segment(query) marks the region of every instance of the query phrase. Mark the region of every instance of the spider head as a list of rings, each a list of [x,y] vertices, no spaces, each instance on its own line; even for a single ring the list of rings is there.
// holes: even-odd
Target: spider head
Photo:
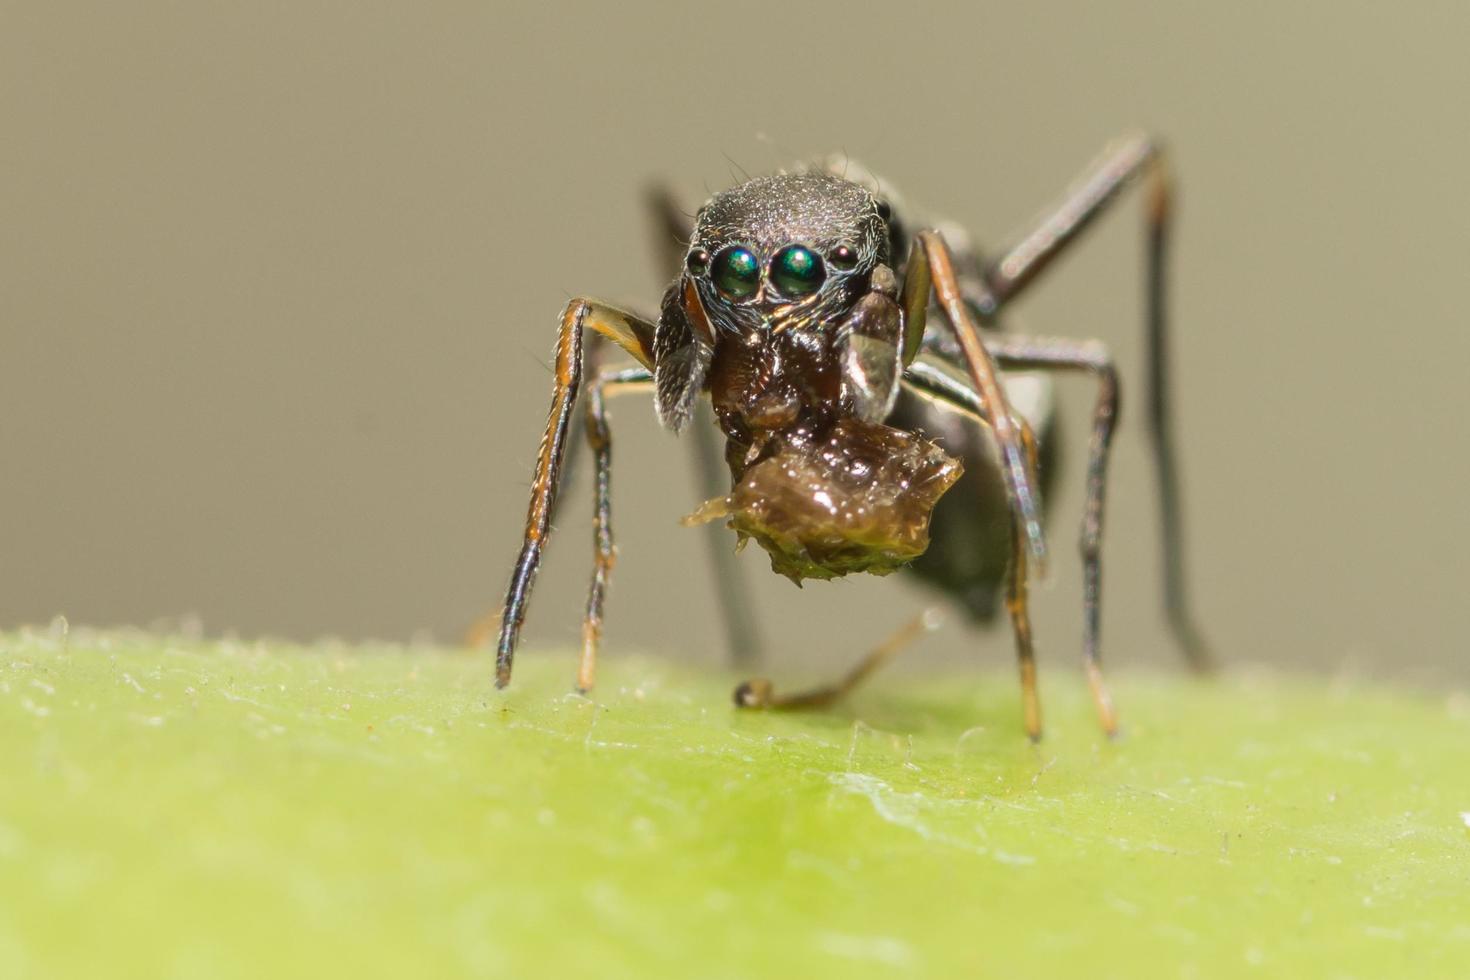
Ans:
[[[823,323],[842,317],[866,290],[874,267],[888,261],[888,229],[879,201],[862,186],[826,173],[795,173],[755,178],[716,196],[700,210],[684,273],[694,284],[708,318],[715,329],[744,333],[752,330],[777,331]]]

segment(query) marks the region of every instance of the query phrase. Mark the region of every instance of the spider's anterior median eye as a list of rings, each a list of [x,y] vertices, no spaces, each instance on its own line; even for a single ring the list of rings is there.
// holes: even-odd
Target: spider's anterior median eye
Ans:
[[[720,251],[715,257],[711,266],[713,282],[718,290],[728,298],[742,300],[754,295],[759,288],[760,274],[758,259],[750,250],[739,246],[732,246]]]
[[[786,298],[799,298],[811,294],[820,288],[825,276],[821,258],[813,251],[801,245],[790,245],[778,252],[772,260],[770,272],[771,283]]]

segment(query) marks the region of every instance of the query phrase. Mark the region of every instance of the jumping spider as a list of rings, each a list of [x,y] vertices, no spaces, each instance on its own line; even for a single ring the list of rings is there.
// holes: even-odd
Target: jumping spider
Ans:
[[[1177,483],[1167,400],[1164,264],[1171,199],[1168,175],[1155,142],[1138,135],[1113,143],[1033,230],[1010,247],[982,259],[959,229],[917,223],[886,183],[846,162],[749,180],[712,198],[688,225],[668,196],[657,196],[657,214],[683,244],[681,272],[665,292],[657,318],[637,316],[592,299],[574,298],[561,316],[551,413],[534,469],[529,515],[501,615],[496,686],[507,685],[529,595],[547,539],[577,398],[584,397],[585,432],[595,460],[595,566],[585,618],[578,689],[590,690],[614,551],[610,523],[610,440],[604,399],[626,389],[651,389],[659,422],[676,433],[685,429],[706,397],[724,440],[730,488],[685,521],[719,520],[768,551],[773,569],[797,581],[908,568],[952,597],[976,620],[989,620],[1003,604],[1013,625],[1020,665],[1025,729],[1034,740],[1042,731],[1027,598],[1028,569],[1046,561],[1040,498],[1050,472],[1050,373],[1084,371],[1096,379],[1081,539],[1084,579],[1084,666],[1103,729],[1113,735],[1118,721],[1099,669],[1100,550],[1109,445],[1118,416],[1119,382],[1112,360],[1100,342],[1020,336],[999,330],[999,315],[1136,176],[1147,180],[1147,261],[1148,417],[1159,481],[1167,616],[1188,660],[1201,669],[1210,661],[1186,604]],[[839,697],[890,655],[919,627],[912,623],[832,687],[781,696],[764,680],[740,685],[735,700],[744,707],[818,704]],[[603,370],[596,350],[605,338],[632,356],[637,366]]]

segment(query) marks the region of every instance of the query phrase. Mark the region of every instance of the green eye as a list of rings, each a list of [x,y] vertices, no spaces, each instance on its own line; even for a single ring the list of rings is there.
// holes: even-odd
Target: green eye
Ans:
[[[715,257],[711,266],[711,277],[717,289],[728,298],[742,300],[753,296],[759,288],[760,278],[759,264],[755,255],[748,249],[737,246],[731,246],[719,252]]]
[[[809,295],[819,289],[825,277],[822,260],[815,252],[801,245],[790,245],[778,252],[771,263],[770,277],[773,284],[784,297],[795,299]]]

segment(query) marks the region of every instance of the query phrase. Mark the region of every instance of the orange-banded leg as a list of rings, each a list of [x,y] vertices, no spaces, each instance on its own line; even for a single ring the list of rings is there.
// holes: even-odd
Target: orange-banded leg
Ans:
[[[977,311],[986,321],[996,316],[1005,304],[1024,291],[1134,179],[1146,179],[1145,225],[1146,239],[1145,299],[1147,379],[1145,390],[1147,423],[1152,442],[1159,501],[1165,613],[1172,631],[1190,666],[1202,673],[1213,668],[1214,658],[1193,614],[1185,563],[1185,540],[1170,396],[1169,343],[1166,278],[1170,223],[1173,215],[1173,183],[1162,147],[1146,135],[1134,134],[1111,143],[1025,235],[996,256],[984,270],[984,284],[976,300]]]
[[[572,300],[562,313],[555,355],[553,396],[546,429],[534,465],[530,499],[522,545],[514,565],[501,613],[496,662],[496,687],[503,688],[510,682],[516,648],[532,588],[551,529],[551,520],[562,476],[567,439],[586,367],[584,352],[584,328],[613,340],[647,367],[651,367],[654,324],[597,301],[582,298]]]
[[[941,619],[937,610],[929,609],[911,619],[870,652],[837,682],[790,694],[779,694],[768,679],[753,679],[738,686],[734,693],[735,704],[742,708],[787,709],[825,707],[843,698],[873,673],[900,653],[922,635],[940,627]]]
[[[623,391],[648,388],[653,382],[652,373],[642,366],[599,375],[588,387],[586,402],[586,436],[594,458],[594,518],[593,522],[594,564],[582,630],[582,648],[577,679],[577,690],[584,694],[590,691],[595,681],[596,659],[601,636],[605,597],[616,555],[611,524],[611,438],[604,398]]]
[[[958,362],[968,375],[982,414],[990,427],[1001,456],[1001,468],[1007,492],[1027,549],[1040,574],[1045,571],[1046,547],[1041,522],[1041,501],[1038,487],[1027,458],[1022,432],[1010,405],[956,275],[954,259],[944,239],[934,230],[918,232],[906,265],[902,297],[904,324],[904,364],[910,365],[923,345],[931,290],[956,345]]]

